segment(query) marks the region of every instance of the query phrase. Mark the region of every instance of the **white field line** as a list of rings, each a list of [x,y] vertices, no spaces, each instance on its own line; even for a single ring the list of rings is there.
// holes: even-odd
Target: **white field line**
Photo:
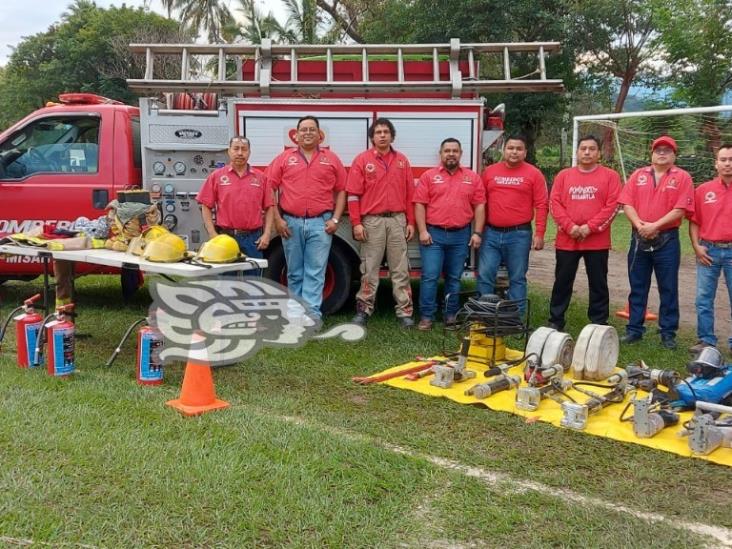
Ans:
[[[423,460],[443,469],[460,473],[468,477],[480,480],[489,485],[509,484],[518,490],[529,490],[565,501],[569,501],[584,506],[591,506],[608,510],[613,512],[626,514],[640,520],[651,523],[663,523],[674,528],[685,530],[695,534],[712,538],[715,542],[713,547],[732,549],[732,529],[695,522],[684,521],[676,517],[668,517],[659,513],[639,510],[628,506],[607,501],[597,497],[583,495],[570,490],[551,487],[542,483],[516,478],[508,474],[467,465],[451,460],[417,452],[395,445],[384,443],[372,437],[290,416],[274,416],[266,412],[261,412],[268,417],[329,433],[345,439],[373,444],[391,452],[413,458]]]

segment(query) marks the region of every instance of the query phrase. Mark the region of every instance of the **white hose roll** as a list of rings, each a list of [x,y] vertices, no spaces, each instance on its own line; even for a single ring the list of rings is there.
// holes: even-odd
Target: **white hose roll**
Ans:
[[[527,356],[534,354],[538,357],[536,361],[541,361],[544,348],[547,339],[551,334],[557,332],[553,328],[543,327],[538,327],[531,335],[527,343],[525,354]]]
[[[577,339],[575,346],[571,365],[572,375],[574,379],[579,380],[584,379],[585,361],[587,350],[591,337],[598,325],[593,324],[589,324],[582,329]]]
[[[584,379],[597,381],[606,379],[612,374],[618,362],[619,350],[619,340],[617,332],[613,326],[597,325],[590,338],[585,357]]]
[[[557,364],[561,365],[565,373],[570,366],[572,359],[574,347],[574,342],[569,334],[562,332],[555,331],[547,336],[541,356],[541,362],[543,367],[550,367]]]

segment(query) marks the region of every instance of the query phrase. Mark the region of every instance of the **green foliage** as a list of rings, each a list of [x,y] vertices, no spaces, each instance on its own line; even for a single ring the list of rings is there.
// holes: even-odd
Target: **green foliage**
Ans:
[[[0,126],[5,127],[30,112],[41,107],[48,101],[55,100],[59,93],[74,91],[96,93],[126,102],[135,101],[135,96],[127,89],[125,78],[134,76],[131,71],[141,71],[126,50],[129,43],[149,41],[160,42],[174,42],[180,40],[178,24],[153,13],[127,7],[103,9],[88,0],[77,0],[63,16],[61,21],[53,25],[45,32],[25,38],[16,48],[0,78],[0,100],[4,107],[0,116]]]

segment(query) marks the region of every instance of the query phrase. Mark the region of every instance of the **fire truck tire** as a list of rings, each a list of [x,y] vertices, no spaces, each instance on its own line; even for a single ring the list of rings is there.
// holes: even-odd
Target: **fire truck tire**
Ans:
[[[348,299],[351,290],[352,268],[348,255],[337,242],[334,242],[330,252],[326,274],[323,302],[321,308],[323,314],[328,315],[337,313],[344,305]],[[283,247],[275,244],[267,257],[268,267],[264,276],[284,285],[288,284],[286,275],[287,269]]]
[[[10,276],[0,277],[0,285],[6,282],[15,280],[20,281],[26,282],[31,281],[37,278],[37,275],[19,275],[17,276]]]

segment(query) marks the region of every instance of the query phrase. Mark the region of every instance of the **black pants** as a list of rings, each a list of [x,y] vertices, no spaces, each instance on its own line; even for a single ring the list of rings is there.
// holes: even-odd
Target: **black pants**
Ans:
[[[580,259],[583,257],[589,285],[589,304],[587,313],[590,321],[596,324],[607,324],[609,315],[609,293],[607,279],[609,250],[596,250],[576,251],[556,250],[555,280],[550,301],[550,322],[563,329],[565,322],[565,314],[571,300],[574,283]]]

